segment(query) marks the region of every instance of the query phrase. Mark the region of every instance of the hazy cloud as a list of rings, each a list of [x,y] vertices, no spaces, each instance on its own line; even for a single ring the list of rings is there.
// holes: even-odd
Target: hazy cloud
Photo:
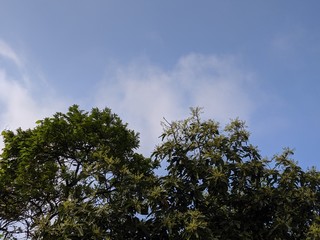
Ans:
[[[290,60],[290,64],[292,64],[292,61],[299,55],[308,51],[312,51],[315,43],[319,47],[318,42],[313,42],[305,37],[314,34],[308,32],[301,26],[296,26],[289,29],[286,29],[281,32],[279,32],[273,36],[271,43],[271,54],[272,54],[281,60],[285,59]]]
[[[45,85],[43,81],[37,81],[40,79],[35,79],[22,70],[23,62],[17,53],[6,43],[0,40],[0,60],[5,61],[11,60],[15,65],[14,73],[18,73],[13,76],[9,74],[9,72],[4,65],[0,67],[0,132],[5,129],[14,130],[19,127],[26,128],[33,127],[36,121],[53,113],[60,109],[65,105],[62,101],[58,100],[50,90],[49,86]],[[0,146],[2,149],[2,139],[0,142]]]
[[[224,123],[228,122],[230,118],[240,117],[241,119],[250,120],[250,117],[257,103],[258,92],[252,90],[255,88],[255,81],[251,73],[243,70],[238,66],[236,58],[228,56],[211,56],[196,54],[191,54],[181,58],[171,70],[164,70],[146,61],[136,61],[128,65],[112,64],[108,67],[106,76],[100,85],[97,96],[97,105],[101,107],[110,107],[114,112],[119,113],[122,118],[129,123],[130,127],[142,133],[141,138],[142,151],[151,151],[156,143],[157,137],[161,134],[161,130],[160,122],[164,117],[170,121],[185,118],[189,113],[189,107],[204,107],[205,117],[209,117]]]

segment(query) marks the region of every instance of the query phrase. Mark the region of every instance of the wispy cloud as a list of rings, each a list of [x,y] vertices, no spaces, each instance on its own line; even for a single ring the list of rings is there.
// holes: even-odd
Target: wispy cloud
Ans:
[[[3,57],[14,62],[18,67],[21,67],[22,65],[22,63],[20,59],[10,46],[5,42],[0,39],[0,57]]]
[[[241,119],[250,120],[251,115],[258,101],[254,98],[259,94],[254,90],[255,86],[255,81],[252,73],[242,70],[237,64],[237,58],[229,56],[210,56],[198,54],[191,54],[181,58],[171,70],[165,70],[146,61],[137,61],[125,66],[120,64],[111,64],[108,68],[106,77],[99,87],[97,98],[97,105],[101,107],[109,106],[126,121],[128,122],[130,127],[142,133],[141,138],[142,151],[147,152],[151,151],[156,143],[158,137],[161,133],[161,129],[160,122],[164,117],[170,121],[185,118],[189,113],[188,108],[197,106],[204,107],[205,117],[213,118],[223,123],[228,122],[230,118],[240,117]]]
[[[0,132],[5,129],[9,129],[14,130],[19,127],[25,128],[34,127],[36,120],[37,120],[47,116],[62,108],[65,104],[57,98],[54,95],[50,90],[50,86],[44,86],[44,83],[38,79],[34,78],[34,76],[30,76],[22,69],[24,64],[18,53],[3,41],[0,40],[0,60],[5,61],[12,61],[15,67],[14,72],[15,72],[14,76],[10,75],[13,71],[7,71],[6,66],[4,65],[0,67]],[[0,146],[2,149],[2,139],[0,142]]]

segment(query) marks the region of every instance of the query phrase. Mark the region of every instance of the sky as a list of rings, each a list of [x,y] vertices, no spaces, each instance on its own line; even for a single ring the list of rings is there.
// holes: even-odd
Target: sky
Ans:
[[[140,133],[141,146],[139,151],[148,156],[158,142],[162,129],[160,122],[165,118],[170,121],[187,118],[191,107],[203,107],[203,119],[210,118],[220,122],[222,127],[236,117],[246,122],[251,135],[251,143],[259,148],[262,156],[271,158],[285,147],[295,148],[294,158],[303,167],[319,166],[320,120],[320,30],[320,0],[298,0],[223,0],[160,0],[91,0],[46,1],[36,0],[23,1],[13,0],[0,0],[0,129],[32,128],[38,120],[60,111],[65,113],[70,105],[77,104],[84,110],[89,110],[93,107],[110,108],[132,129]]]

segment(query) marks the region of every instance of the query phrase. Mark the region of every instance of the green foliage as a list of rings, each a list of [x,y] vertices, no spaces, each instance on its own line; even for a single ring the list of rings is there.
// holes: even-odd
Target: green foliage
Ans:
[[[24,237],[30,239],[240,239],[320,239],[320,201],[319,197],[320,173],[313,168],[304,172],[291,158],[293,153],[289,148],[270,159],[265,159],[260,156],[258,149],[249,142],[249,135],[244,122],[236,119],[222,129],[216,121],[200,119],[200,108],[192,109],[190,118],[180,121],[163,123],[162,143],[157,147],[149,159],[135,152],[138,146],[138,135],[126,127],[118,117],[108,109],[101,110],[93,109],[90,113],[82,111],[76,106],[72,106],[66,114],[58,113],[52,117],[39,121],[34,129],[2,132],[5,145],[0,160],[0,234],[5,240]],[[154,170],[165,160],[167,168],[165,174],[156,177]]]
[[[156,204],[153,205],[154,223],[153,234],[160,239],[306,239],[308,235],[313,239],[319,239],[319,226],[315,221],[319,212],[319,192],[320,174],[314,169],[305,172],[289,157],[294,153],[289,149],[285,149],[283,153],[270,160],[262,159],[257,148],[249,143],[249,135],[243,122],[237,119],[233,121],[221,131],[219,124],[211,120],[204,121],[200,119],[200,109],[192,109],[192,116],[186,120],[169,123],[164,123],[163,143],[155,150],[153,157],[158,161],[167,161],[168,174],[159,179],[161,190],[158,191]]]
[[[66,114],[58,113],[51,117],[38,122],[37,126],[33,129],[3,132],[5,147],[1,156],[0,169],[0,182],[1,186],[0,199],[0,229],[7,239],[23,235],[28,238],[37,239],[125,239],[129,237],[144,236],[143,217],[138,218],[137,213],[145,217],[146,193],[147,186],[154,181],[153,171],[154,165],[150,160],[134,152],[138,145],[138,135],[127,128],[116,115],[111,113],[109,109],[100,110],[94,109],[89,113],[79,110],[77,106],[72,106]]]

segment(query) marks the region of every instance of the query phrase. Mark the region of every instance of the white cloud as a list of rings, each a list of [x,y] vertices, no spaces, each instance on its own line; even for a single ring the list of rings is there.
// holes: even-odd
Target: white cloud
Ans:
[[[0,101],[2,105],[1,119],[1,123],[6,125],[6,127],[12,127],[16,128],[16,127],[20,126],[24,128],[29,127],[34,123],[34,119],[37,112],[36,109],[36,104],[30,95],[29,96],[28,90],[16,81],[10,80],[3,69],[0,69]]]
[[[146,154],[150,154],[157,142],[162,130],[160,123],[164,116],[168,121],[183,119],[189,115],[189,107],[204,107],[204,117],[209,117],[219,121],[223,124],[238,116],[242,119],[249,121],[258,101],[255,96],[259,95],[255,89],[255,80],[250,72],[242,70],[234,56],[209,56],[198,54],[190,54],[179,59],[172,69],[165,70],[145,60],[137,60],[128,65],[114,64],[109,65],[105,79],[100,84],[94,105],[102,108],[109,107],[125,121],[129,123],[129,127],[141,133],[141,150]],[[26,66],[17,53],[7,44],[0,40],[0,57],[5,61],[9,60],[15,64],[16,69],[8,71],[4,66],[0,67],[0,130],[33,127],[36,120],[49,116],[57,111],[65,110],[69,103],[65,99],[57,98],[45,81],[34,74],[28,74]],[[12,72],[16,73],[10,76]]]
[[[44,86],[44,82],[34,78],[34,76],[28,76],[28,74],[21,69],[23,62],[17,53],[7,44],[0,40],[0,59],[1,57],[5,60],[12,60],[16,68],[14,69],[15,77],[10,76],[4,66],[0,67],[0,132],[5,129],[15,130],[16,128],[20,127],[24,129],[35,126],[36,120],[41,119],[55,112],[65,106],[63,102],[58,100],[50,90],[49,86]],[[2,138],[0,144],[0,149],[3,147]]]
[[[239,117],[245,120],[250,120],[250,117],[257,103],[256,94],[252,94],[255,87],[255,82],[252,74],[248,72],[241,70],[237,63],[236,58],[230,57],[209,56],[197,54],[191,54],[181,58],[171,70],[164,70],[145,61],[137,61],[125,66],[118,64],[113,64],[108,67],[106,79],[101,83],[97,96],[97,105],[100,107],[110,107],[114,112],[119,113],[123,120],[129,123],[129,127],[140,132],[141,132],[141,141],[142,151],[145,153],[152,151],[162,130],[159,122],[165,117],[168,121],[186,118],[189,113],[189,107],[204,107],[204,116],[212,118],[224,124],[231,118]]]

